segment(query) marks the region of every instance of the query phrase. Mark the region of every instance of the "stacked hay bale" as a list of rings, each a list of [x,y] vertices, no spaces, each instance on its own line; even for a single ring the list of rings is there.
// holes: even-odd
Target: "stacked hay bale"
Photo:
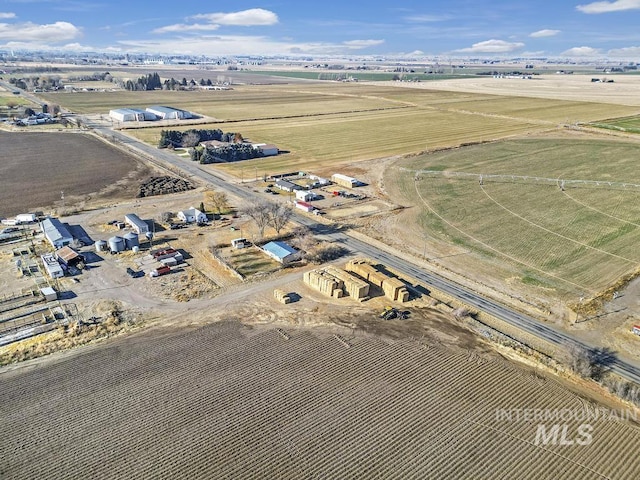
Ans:
[[[275,289],[274,292],[274,296],[280,303],[287,304],[292,302],[290,294],[286,293],[283,291],[279,289]]]

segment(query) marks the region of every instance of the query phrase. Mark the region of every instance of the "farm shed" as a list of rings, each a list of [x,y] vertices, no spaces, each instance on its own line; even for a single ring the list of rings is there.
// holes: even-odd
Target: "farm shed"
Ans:
[[[29,223],[33,223],[37,221],[37,218],[35,214],[31,213],[27,213],[25,214],[19,214],[15,216],[16,223],[20,224]]]
[[[272,241],[263,246],[262,249],[266,254],[275,260],[283,264],[287,264],[300,258],[299,252],[294,248],[284,242],[276,241]]]
[[[157,116],[151,112],[144,110],[133,108],[122,108],[120,109],[116,109],[110,110],[109,114],[110,118],[120,122],[139,121],[149,121],[156,120]]]
[[[304,202],[312,201],[316,199],[317,195],[313,192],[311,191],[299,190],[295,192],[295,196],[297,200]]]
[[[231,245],[233,248],[240,249],[250,246],[250,244],[247,240],[246,238],[236,238],[231,241]]]
[[[155,115],[161,119],[189,119],[194,117],[190,112],[178,109],[172,107],[162,106],[152,106],[146,108],[146,111],[151,113]]]
[[[55,252],[55,256],[60,263],[66,266],[75,266],[80,263],[84,263],[84,257],[69,246],[65,246]]]
[[[205,223],[208,219],[206,215],[202,212],[194,207],[191,207],[187,210],[178,212],[177,217],[181,220],[186,223]]]
[[[341,174],[332,174],[331,181],[341,186],[351,188],[361,185],[360,181],[354,178]]]
[[[279,154],[279,150],[277,146],[272,144],[260,143],[256,143],[258,144],[252,144],[253,148],[260,151],[264,156],[274,156]]]
[[[139,234],[147,234],[150,230],[148,224],[144,221],[139,218],[136,214],[125,214],[125,223],[129,225],[134,230]]]
[[[290,192],[296,191],[297,190],[301,190],[300,186],[294,183],[284,180],[279,179],[275,183],[275,187],[283,191]]]
[[[57,299],[57,292],[51,287],[45,287],[40,289],[40,292],[45,300],[46,301],[53,301]]]
[[[330,180],[311,174],[313,175],[309,175],[309,179],[313,180],[314,181],[313,185],[316,186],[326,186],[330,184]]]
[[[59,249],[73,242],[73,238],[66,227],[59,219],[55,218],[47,217],[40,224],[41,231],[43,232],[47,240],[55,249]]]
[[[45,254],[40,256],[41,258],[45,269],[51,278],[59,278],[64,276],[64,272],[60,264],[56,259],[53,254]]]
[[[296,201],[295,205],[296,207],[297,208],[306,212],[312,212],[315,208],[314,206],[308,203],[300,201]]]

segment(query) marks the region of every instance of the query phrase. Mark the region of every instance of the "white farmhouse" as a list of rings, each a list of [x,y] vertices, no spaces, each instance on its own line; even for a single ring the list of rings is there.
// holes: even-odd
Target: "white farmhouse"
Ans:
[[[208,221],[207,215],[194,207],[190,207],[190,209],[178,212],[177,217],[181,220],[186,223],[204,223]]]

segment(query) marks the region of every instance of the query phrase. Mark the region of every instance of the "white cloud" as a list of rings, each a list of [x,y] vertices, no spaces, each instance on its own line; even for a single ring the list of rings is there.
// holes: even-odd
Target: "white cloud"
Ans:
[[[221,26],[259,26],[272,25],[278,23],[278,18],[276,14],[267,10],[257,8],[237,12],[227,13],[219,13],[199,14],[188,17],[187,20],[205,20],[207,23],[182,23],[169,25],[155,29],[151,32],[157,34],[170,33],[174,32],[177,33],[195,31],[212,31],[216,30]]]
[[[376,40],[370,39],[368,40],[358,40],[346,41],[342,44],[350,48],[357,49],[366,48],[368,47],[380,45],[384,43],[384,40]]]
[[[175,24],[162,27],[153,30],[152,33],[160,34],[165,33],[178,32],[176,33],[191,31],[213,31],[218,29],[220,25],[212,24],[199,24]]]
[[[57,22],[50,24],[36,24],[29,22],[25,23],[18,23],[14,24],[0,23],[0,40],[24,42],[35,42],[44,41],[50,43],[57,43],[72,40],[80,36],[82,32],[79,28],[68,22]]]
[[[407,21],[417,23],[428,23],[445,21],[451,18],[449,15],[437,15],[419,14],[417,15],[407,16],[403,18]]]
[[[630,46],[632,47],[627,47],[615,49],[608,50],[608,55],[613,57],[636,58],[640,55],[640,46]]]
[[[579,47],[574,47],[563,52],[560,54],[564,56],[579,57],[591,57],[595,56],[600,55],[600,50],[598,49],[586,46]]]
[[[560,33],[560,30],[547,29],[543,29],[538,31],[530,33],[529,37],[535,38],[548,37],[554,36]]]
[[[509,53],[521,49],[526,44],[519,42],[510,42],[494,39],[476,43],[470,47],[457,50],[454,52],[465,53]]]
[[[14,18],[16,17],[15,13],[7,12],[0,12],[0,19],[9,19]]]
[[[316,42],[300,43],[275,40],[264,36],[226,35],[204,35],[200,36],[183,36],[169,39],[149,40],[124,40],[117,42],[124,50],[134,52],[201,55],[269,55],[288,54],[321,55],[336,55],[353,53],[354,51],[381,44],[385,40],[359,40],[337,43]]]
[[[613,1],[599,1],[583,5],[576,6],[576,9],[587,14],[596,14],[620,11],[640,9],[640,0],[617,0]]]
[[[278,23],[278,16],[273,12],[259,8],[255,8],[237,12],[225,13],[220,13],[200,14],[189,17],[197,20],[204,19],[212,23],[222,25],[244,26],[273,25]]]

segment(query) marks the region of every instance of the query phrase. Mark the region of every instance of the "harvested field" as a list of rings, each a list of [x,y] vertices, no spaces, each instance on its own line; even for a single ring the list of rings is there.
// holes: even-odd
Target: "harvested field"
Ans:
[[[557,128],[559,124],[591,121],[636,113],[636,108],[592,102],[503,96],[367,85],[338,85],[329,83],[304,86],[294,86],[245,87],[227,92],[212,92],[225,95],[203,100],[198,108],[203,113],[222,120],[218,123],[203,125],[199,128],[219,128],[225,131],[239,132],[254,141],[273,143],[288,153],[279,156],[215,166],[239,177],[242,169],[258,169],[260,173],[279,173],[316,166],[330,166],[349,162],[417,152],[497,139],[515,135]],[[161,128],[150,126],[129,133],[151,144],[157,144]],[[203,92],[185,92],[200,96]],[[185,126],[178,129],[194,128]]]
[[[597,405],[565,389],[560,384],[491,355],[404,340],[383,340],[366,334],[335,336],[334,332],[286,328],[286,338],[274,328],[246,328],[230,321],[193,329],[148,332],[123,338],[33,368],[2,372],[0,470],[3,478],[314,478],[498,478],[508,471],[511,478],[551,479],[632,478],[640,466],[640,428],[624,421],[592,420],[592,441],[585,445],[535,444],[538,421],[501,421],[495,411],[520,408],[567,409],[576,416],[565,421],[571,440],[580,424],[579,416],[594,412]]]
[[[105,196],[116,195],[120,197],[125,196],[127,191],[123,182],[128,176],[142,176],[148,174],[148,169],[133,158],[109,146],[89,135],[73,133],[12,133],[0,131],[0,139],[3,161],[0,167],[0,176],[3,180],[3,186],[0,193],[1,216],[9,216],[41,208],[47,208],[61,203],[61,191],[64,191],[66,205],[70,205],[74,200],[83,200],[92,194],[102,191]],[[135,197],[135,186],[129,197]]]
[[[571,75],[558,75],[550,73],[528,80],[485,77],[479,77],[472,79],[451,79],[420,84],[396,82],[375,82],[380,86],[404,87],[413,89],[420,88],[450,92],[466,92],[474,94],[486,94],[538,98],[555,99],[569,101],[585,101],[615,105],[623,105],[640,107],[640,76],[635,74],[629,75],[615,75],[615,83],[591,83],[592,74],[586,75],[575,74]]]
[[[637,201],[640,194],[640,180],[636,168],[637,144],[577,137],[573,139],[547,137],[499,142],[417,157],[400,162],[408,171],[393,169],[384,182],[400,201],[408,201],[422,209],[418,219],[426,235],[444,239],[479,253],[486,258],[496,258],[511,265],[521,276],[558,290],[580,295],[588,295],[604,288],[626,273],[634,270],[640,260],[637,245],[640,240],[640,212]],[[434,174],[420,174],[416,182],[414,170],[439,170]],[[560,187],[561,179],[566,180],[564,192]],[[479,186],[480,173],[484,179]]]

